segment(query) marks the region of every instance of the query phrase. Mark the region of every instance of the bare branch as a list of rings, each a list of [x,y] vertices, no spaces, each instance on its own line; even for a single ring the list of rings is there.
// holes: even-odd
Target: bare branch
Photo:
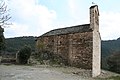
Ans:
[[[7,4],[6,6],[5,2],[1,1],[0,4],[0,26],[4,26],[9,24],[7,22],[10,18],[11,20],[10,14],[8,14],[6,13],[10,10],[7,10]]]

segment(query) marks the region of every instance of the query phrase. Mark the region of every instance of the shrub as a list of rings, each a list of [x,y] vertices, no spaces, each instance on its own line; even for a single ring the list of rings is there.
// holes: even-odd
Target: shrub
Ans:
[[[68,65],[68,64],[67,60],[66,60],[61,56],[57,54],[54,54],[54,53],[47,50],[43,50],[39,51],[37,54],[36,52],[35,58],[38,59],[41,64],[44,64],[45,59],[47,61],[48,60],[50,65],[54,65],[55,64],[59,65],[63,64],[61,65],[65,64],[63,65]]]
[[[120,51],[119,51],[117,52],[116,52],[110,56],[108,57],[107,62],[108,66],[110,71],[114,71],[115,72],[120,73]]]
[[[30,59],[31,52],[31,48],[30,47],[25,45],[22,49],[21,47],[21,49],[18,53],[18,60],[20,64],[27,64],[29,57]]]

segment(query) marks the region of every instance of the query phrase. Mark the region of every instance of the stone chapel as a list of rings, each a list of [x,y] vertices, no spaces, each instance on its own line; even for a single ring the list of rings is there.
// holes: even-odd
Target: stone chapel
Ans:
[[[50,51],[54,54],[58,54],[62,56],[62,58],[67,60],[70,65],[73,66],[85,69],[89,69],[92,70],[92,77],[95,77],[99,75],[101,71],[101,39],[99,31],[99,14],[98,5],[94,5],[90,7],[90,23],[88,24],[79,25],[68,27],[56,29],[50,31],[38,37],[36,42],[36,46],[41,44],[44,45],[44,49],[46,49]]]

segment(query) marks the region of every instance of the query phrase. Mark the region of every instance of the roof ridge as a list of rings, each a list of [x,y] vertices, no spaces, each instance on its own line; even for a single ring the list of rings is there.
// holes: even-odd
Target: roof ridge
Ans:
[[[90,28],[90,24],[82,24],[84,25],[79,25],[68,27],[55,29],[51,30],[47,32],[40,36],[45,36],[58,35],[64,34],[73,33],[83,32],[87,32],[91,30]]]

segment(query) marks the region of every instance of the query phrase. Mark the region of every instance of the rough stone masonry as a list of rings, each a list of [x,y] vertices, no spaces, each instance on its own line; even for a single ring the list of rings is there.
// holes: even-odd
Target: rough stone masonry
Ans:
[[[38,37],[37,41],[36,42],[36,46],[43,46],[44,44],[44,47],[37,47],[37,51],[44,49],[45,49],[53,53],[53,54],[57,54],[62,56],[62,58],[68,61],[69,65],[82,68],[84,69],[88,69],[92,70],[92,77],[95,77],[99,75],[101,71],[101,39],[99,31],[99,13],[98,6],[96,5],[94,5],[90,7],[90,24],[77,25],[75,26],[63,28],[52,30]]]

